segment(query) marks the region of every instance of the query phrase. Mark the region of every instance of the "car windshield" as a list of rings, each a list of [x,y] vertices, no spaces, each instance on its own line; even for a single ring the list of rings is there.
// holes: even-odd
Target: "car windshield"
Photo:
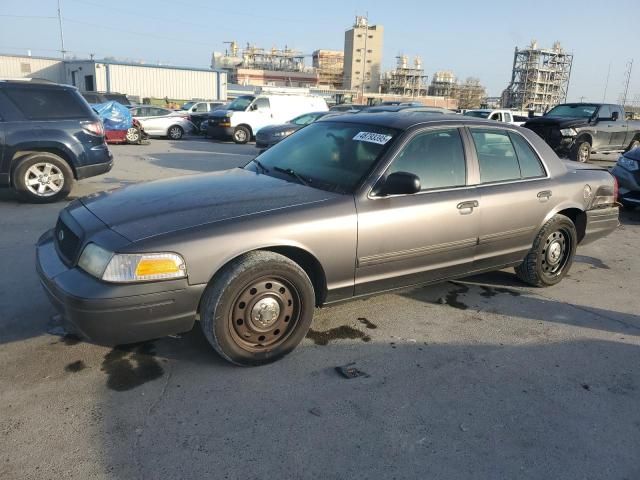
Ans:
[[[563,105],[559,105],[553,108],[544,115],[546,116],[569,117],[584,118],[589,118],[593,116],[598,107],[597,105],[591,104],[567,104]]]
[[[471,110],[464,113],[463,115],[466,116],[474,117],[479,118],[488,118],[488,117],[490,113],[489,111]]]
[[[293,134],[255,158],[259,163],[252,161],[245,168],[254,172],[265,173],[282,178],[303,180],[310,186],[326,190],[344,193],[352,192],[373,167],[397,134],[397,130],[380,126],[335,122],[316,122]]]
[[[290,123],[297,125],[302,126],[309,124],[315,121],[322,116],[322,114],[316,113],[310,113],[308,114],[304,114],[297,117],[296,117],[289,122]]]
[[[182,105],[181,110],[188,110],[197,102],[187,102]]]
[[[245,111],[247,108],[253,101],[256,98],[252,96],[240,96],[231,102],[226,108],[227,110],[236,111]]]

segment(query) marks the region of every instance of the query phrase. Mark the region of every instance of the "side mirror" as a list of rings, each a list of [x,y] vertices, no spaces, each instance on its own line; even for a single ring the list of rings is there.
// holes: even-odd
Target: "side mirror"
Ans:
[[[617,121],[619,117],[619,113],[617,111],[613,111],[612,113],[611,120],[613,121]]]
[[[252,104],[250,108],[250,111],[254,111],[258,110],[258,108],[257,104]]]
[[[387,176],[379,185],[376,189],[376,194],[382,196],[404,194],[415,194],[421,190],[421,185],[419,177],[414,174],[406,172],[396,172]]]

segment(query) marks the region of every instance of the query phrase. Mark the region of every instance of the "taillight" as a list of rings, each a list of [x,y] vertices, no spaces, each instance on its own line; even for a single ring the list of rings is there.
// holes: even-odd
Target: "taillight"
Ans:
[[[82,128],[86,133],[97,136],[104,136],[105,132],[104,131],[104,127],[101,121],[95,121],[93,122],[82,122],[81,124]]]

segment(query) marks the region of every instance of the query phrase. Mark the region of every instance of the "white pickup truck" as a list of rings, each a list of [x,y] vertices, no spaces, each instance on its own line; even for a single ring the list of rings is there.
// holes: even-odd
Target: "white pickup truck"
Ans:
[[[496,121],[518,125],[520,126],[528,120],[527,115],[520,112],[515,112],[510,110],[496,109],[477,109],[473,110],[467,110],[463,115],[472,117],[483,118]]]

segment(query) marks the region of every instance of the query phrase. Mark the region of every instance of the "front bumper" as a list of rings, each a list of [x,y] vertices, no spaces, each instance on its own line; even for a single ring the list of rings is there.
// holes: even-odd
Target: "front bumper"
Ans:
[[[580,245],[587,244],[611,234],[620,225],[619,220],[619,207],[614,206],[612,207],[607,207],[590,210],[586,212],[587,217],[584,237],[580,243]]]
[[[48,231],[38,240],[36,251],[36,267],[42,285],[51,302],[72,330],[97,343],[115,345],[143,341],[192,330],[197,310],[205,285],[189,285],[186,279],[130,285],[111,284],[98,280],[76,267],[70,268],[62,262],[55,248],[52,231]]]
[[[207,136],[212,138],[223,139],[228,139],[233,138],[234,130],[236,130],[232,127],[223,127],[213,124],[209,120],[209,124],[207,128]]]

